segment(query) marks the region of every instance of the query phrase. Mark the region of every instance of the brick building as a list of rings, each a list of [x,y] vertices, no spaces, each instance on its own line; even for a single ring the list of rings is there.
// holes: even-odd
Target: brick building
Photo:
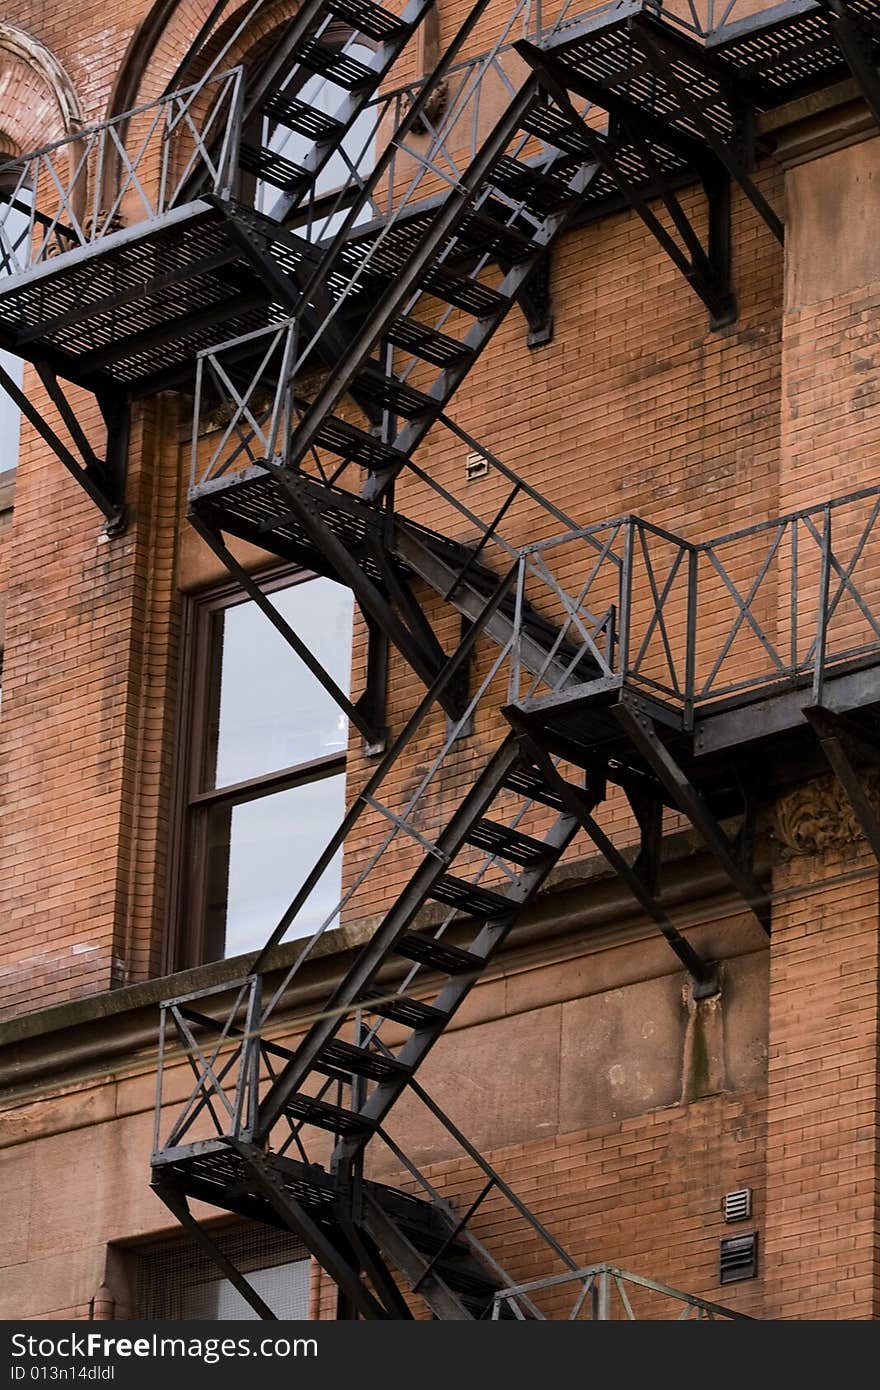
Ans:
[[[280,1316],[549,1316],[626,1314],[615,1285],[572,1272],[607,1263],[749,1317],[874,1318],[879,1298],[878,1155],[880,552],[877,197],[880,13],[874,0],[581,5],[352,0],[164,1],[78,8],[11,0],[0,23],[0,329],[3,646],[0,1021],[0,1316],[86,1318]],[[625,1282],[637,1316],[678,1316],[681,1304]],[[499,1299],[500,1290],[562,1274],[564,1282]]]

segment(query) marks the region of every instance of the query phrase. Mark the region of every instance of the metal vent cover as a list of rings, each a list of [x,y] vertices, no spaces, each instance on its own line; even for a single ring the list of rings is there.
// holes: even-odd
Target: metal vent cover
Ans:
[[[740,1236],[724,1238],[720,1241],[719,1260],[719,1281],[722,1285],[743,1280],[756,1278],[758,1270],[757,1243],[757,1232],[751,1232]]]
[[[723,1213],[725,1222],[735,1222],[750,1217],[752,1209],[752,1188],[744,1187],[725,1194],[723,1198]]]

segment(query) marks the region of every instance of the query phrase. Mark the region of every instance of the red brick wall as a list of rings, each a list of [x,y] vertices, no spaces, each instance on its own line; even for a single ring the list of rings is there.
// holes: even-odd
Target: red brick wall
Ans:
[[[770,1042],[768,1088],[766,1283],[768,1316],[800,1319],[877,1317],[880,1298],[877,1232],[878,1194],[878,986],[880,982],[880,922],[876,862],[865,852],[795,859],[777,871],[771,959]]]

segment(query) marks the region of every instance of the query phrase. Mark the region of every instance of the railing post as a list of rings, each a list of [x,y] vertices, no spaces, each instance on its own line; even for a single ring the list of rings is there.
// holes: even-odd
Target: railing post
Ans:
[[[692,732],[694,727],[696,688],[696,648],[699,550],[694,546],[690,546],[688,556],[686,634],[684,721],[685,731]]]
[[[822,700],[828,612],[828,597],[830,574],[831,536],[831,509],[827,503],[823,509],[824,524],[820,581],[818,600],[817,625],[814,652],[814,665],[812,689],[812,705],[820,705]]]
[[[203,356],[199,354],[196,360],[191,448],[190,488],[194,488],[197,483],[198,450],[199,444],[199,430],[201,415],[201,401],[203,386]]]
[[[161,1142],[161,1121],[164,1074],[165,1043],[167,1020],[167,1006],[163,1002],[160,1007],[160,1015],[156,1083],[155,1109],[153,1133],[153,1154],[159,1153]]]
[[[246,1018],[246,1035],[245,1039],[242,1071],[247,1080],[247,1131],[244,1137],[249,1139],[253,1133],[257,1122],[259,1103],[260,1068],[262,1035],[261,1031],[262,975],[254,975],[251,983],[252,991]]]
[[[598,1304],[598,1320],[610,1320],[610,1272],[606,1269],[601,1269],[598,1278],[599,1291]]]
[[[513,641],[510,658],[511,662],[508,690],[508,700],[512,704],[519,699],[521,670],[522,630],[522,616],[526,562],[526,555],[521,553],[518,560],[518,565],[513,628]]]
[[[619,674],[623,680],[627,673],[629,661],[631,601],[632,593],[633,531],[637,522],[633,517],[627,517],[624,522],[624,551],[620,574],[619,605],[619,641],[618,650]]]

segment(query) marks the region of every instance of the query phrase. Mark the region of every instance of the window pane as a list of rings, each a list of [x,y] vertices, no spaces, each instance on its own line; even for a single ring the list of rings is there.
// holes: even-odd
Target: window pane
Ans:
[[[261,947],[314,865],[344,815],[345,777],[342,773],[231,807],[211,809],[209,823],[209,866],[207,932],[207,957],[230,957]],[[336,856],[288,933],[289,939],[311,935],[338,905],[341,889],[341,853]]]
[[[345,752],[347,741],[347,718],[257,606],[249,602],[223,609],[216,617],[215,689],[213,710],[209,723],[204,789],[225,786],[323,756]],[[272,602],[345,693],[349,693],[353,602],[351,591],[325,578],[302,582],[270,595]]]
[[[247,1274],[248,1282],[280,1319],[307,1319],[309,1310],[309,1259],[304,1259],[262,1270],[256,1270]],[[182,1291],[179,1316],[180,1320],[257,1320],[258,1316],[228,1280],[222,1278],[196,1283]]]

